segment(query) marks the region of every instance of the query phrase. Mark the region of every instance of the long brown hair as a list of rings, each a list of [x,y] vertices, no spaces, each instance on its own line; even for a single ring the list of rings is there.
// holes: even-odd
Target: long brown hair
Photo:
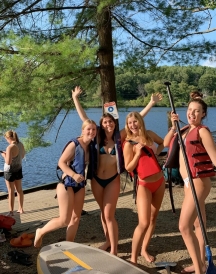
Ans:
[[[18,143],[19,143],[19,139],[17,133],[15,131],[11,130],[10,130],[6,132],[5,131],[4,137],[5,137],[14,141]]]
[[[140,127],[139,132],[139,136],[140,136],[143,143],[144,144],[152,145],[153,141],[151,137],[148,134],[146,129],[145,124],[142,117],[141,116],[138,112],[131,112],[127,115],[126,120],[125,130],[127,135],[126,140],[130,140],[134,138],[134,136],[130,129],[129,130],[128,123],[128,119],[133,117],[137,120]]]
[[[99,141],[99,145],[100,147],[105,145],[105,141],[106,137],[105,130],[103,128],[102,123],[104,118],[109,118],[113,121],[115,125],[115,129],[113,133],[112,138],[114,141],[114,137],[116,129],[116,121],[112,115],[108,113],[105,113],[101,116],[99,124],[100,124],[100,125],[98,133]]]

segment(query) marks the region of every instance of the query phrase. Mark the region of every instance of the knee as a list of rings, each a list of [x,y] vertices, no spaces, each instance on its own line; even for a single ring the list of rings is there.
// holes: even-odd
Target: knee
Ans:
[[[106,222],[106,223],[113,222],[114,218],[115,220],[114,216],[115,215],[113,215],[108,212],[109,213],[105,213],[104,216],[104,218]]]
[[[195,230],[201,229],[199,220],[197,220],[194,222],[194,226]],[[204,224],[205,226],[205,220],[203,220]]]
[[[70,216],[64,216],[66,217],[61,217],[60,220],[60,226],[63,227],[67,227],[69,224],[71,219]]]
[[[8,194],[13,195],[14,195],[15,189],[14,187],[9,187],[8,190]]]
[[[190,228],[189,224],[183,223],[184,222],[179,222],[179,231],[182,232],[180,233],[185,235],[190,233]]]
[[[22,188],[16,188],[16,190],[19,195],[23,194]]]
[[[151,215],[149,224],[155,224],[156,223],[157,215],[159,214],[154,214],[152,215]]]
[[[76,216],[72,216],[71,221],[73,224],[78,224],[80,220],[80,216],[74,215]]]
[[[141,222],[140,220],[138,226],[141,231],[142,229],[142,232],[148,231],[147,230],[150,224],[150,219],[149,221],[147,220],[142,220]]]

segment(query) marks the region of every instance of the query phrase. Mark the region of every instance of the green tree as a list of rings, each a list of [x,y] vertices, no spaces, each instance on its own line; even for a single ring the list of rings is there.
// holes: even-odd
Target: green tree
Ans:
[[[204,74],[200,77],[199,82],[199,87],[204,91],[210,94],[211,95],[213,95],[213,92],[216,88],[216,76],[211,74]]]
[[[114,62],[122,67],[129,67],[132,73],[144,73],[148,68],[152,73],[161,61],[170,62],[177,64],[197,63],[201,58],[205,58],[215,50],[216,42],[206,40],[203,34],[213,32],[215,28],[202,29],[207,22],[211,22],[213,9],[206,1],[161,1],[101,0],[67,0],[63,1],[43,0],[24,0],[20,1],[10,0],[5,0],[0,2],[0,35],[1,39],[0,46],[1,55],[0,64],[3,75],[1,79],[0,93],[1,99],[1,111],[5,117],[13,111],[14,115],[13,123],[26,122],[30,125],[29,133],[32,140],[31,144],[37,144],[47,126],[52,123],[58,112],[63,108],[68,108],[72,107],[68,101],[70,88],[79,83],[86,91],[85,100],[92,97],[100,86],[100,92],[102,104],[108,101],[117,101],[114,67]],[[193,39],[195,35],[201,35],[197,41]],[[16,36],[9,34],[11,29]]]

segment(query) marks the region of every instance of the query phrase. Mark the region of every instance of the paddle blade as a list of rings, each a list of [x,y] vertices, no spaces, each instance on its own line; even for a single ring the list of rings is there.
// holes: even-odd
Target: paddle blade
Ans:
[[[208,267],[206,273],[207,274],[216,274],[216,269],[213,263],[212,258],[212,254],[209,246],[208,245],[204,248],[206,249],[206,254],[208,261]]]

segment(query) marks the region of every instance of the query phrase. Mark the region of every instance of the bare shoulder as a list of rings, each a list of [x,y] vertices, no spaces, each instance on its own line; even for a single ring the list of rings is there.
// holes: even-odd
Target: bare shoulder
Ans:
[[[132,148],[133,146],[129,141],[125,141],[123,144],[123,148],[124,150],[128,150]]]
[[[150,135],[154,134],[154,132],[150,130],[147,130],[147,133]]]
[[[150,130],[147,130],[147,133],[154,141],[155,135],[156,137],[156,133]]]
[[[208,128],[203,127],[199,129],[199,133],[201,137],[203,137],[207,135],[211,135],[211,134]]]
[[[67,146],[66,149],[69,150],[73,150],[75,147],[75,142],[71,141]]]

